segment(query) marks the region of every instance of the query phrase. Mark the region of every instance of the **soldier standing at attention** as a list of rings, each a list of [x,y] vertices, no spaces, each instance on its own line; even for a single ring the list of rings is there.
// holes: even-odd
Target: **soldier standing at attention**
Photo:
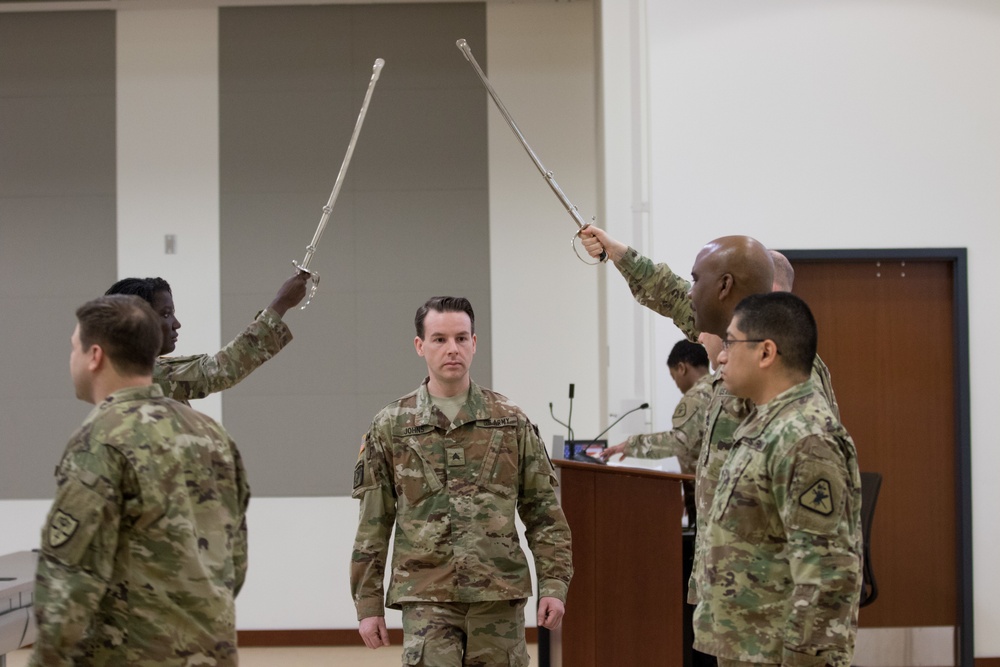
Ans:
[[[239,452],[225,431],[210,418],[166,397],[152,381],[153,362],[162,344],[159,318],[145,302],[135,296],[104,296],[82,305],[76,312],[78,324],[71,338],[70,369],[77,397],[96,406],[71,438],[56,472],[58,490],[43,530],[34,597],[38,633],[30,663],[31,667],[73,665],[128,665],[132,666],[237,665],[237,654],[234,600],[243,583],[247,564],[245,510],[250,496]]]
[[[755,407],[734,434],[735,447],[723,465],[704,533],[704,548],[691,576],[699,591],[694,623],[696,649],[717,656],[720,667],[778,666],[789,667],[850,667],[853,654],[861,587],[862,546],[860,477],[854,443],[811,378],[818,337],[815,322],[807,304],[790,293],[777,292],[748,297],[737,305],[720,356],[724,386],[734,395],[750,399]]]
[[[305,296],[308,273],[298,272],[284,282],[271,304],[257,315],[247,328],[215,355],[204,354],[179,357],[163,357],[174,351],[181,325],[176,317],[170,284],[161,278],[126,278],[118,281],[107,290],[106,294],[131,294],[143,298],[161,318],[163,341],[153,373],[153,381],[162,388],[166,397],[185,402],[228,389],[246,378],[250,373],[276,354],[292,340],[292,334],[282,319],[287,310],[297,305]]]
[[[353,496],[361,500],[359,525],[351,562],[351,588],[359,620],[359,632],[370,649],[390,644],[384,618],[383,581],[391,530],[395,529],[391,574],[386,605],[402,611],[404,638],[403,664],[433,667],[490,667],[498,665],[527,665],[523,608],[532,591],[529,568],[515,528],[515,512],[522,519],[538,579],[538,626],[554,629],[560,625],[572,570],[570,530],[554,493],[555,473],[536,429],[521,410],[505,397],[470,381],[470,365],[476,350],[475,317],[470,301],[460,297],[433,297],[416,311],[416,353],[426,360],[429,376],[416,390],[380,410],[366,435],[354,473]]]

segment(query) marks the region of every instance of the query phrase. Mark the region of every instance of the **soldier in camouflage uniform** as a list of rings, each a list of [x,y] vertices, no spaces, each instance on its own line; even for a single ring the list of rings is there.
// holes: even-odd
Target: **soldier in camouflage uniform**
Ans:
[[[305,297],[308,273],[298,272],[284,282],[271,304],[257,315],[247,328],[215,355],[195,355],[179,357],[163,357],[174,351],[180,325],[176,317],[170,286],[163,278],[128,278],[119,280],[105,294],[134,294],[146,300],[162,319],[163,343],[153,374],[154,383],[160,386],[166,396],[185,403],[235,386],[266,361],[275,355],[292,340],[292,334],[282,319],[287,310],[295,306]]]
[[[151,379],[154,360],[162,342],[159,319],[144,301],[134,296],[102,296],[77,310],[78,325],[72,337],[71,371],[78,398],[97,405],[71,439],[56,472],[58,490],[43,530],[34,597],[38,633],[30,663],[34,667],[68,665],[121,665],[136,666],[237,665],[234,599],[243,583],[247,564],[246,509],[250,493],[237,447],[222,428],[211,419],[165,396]]]
[[[523,607],[532,590],[528,565],[515,528],[515,514],[522,519],[538,578],[538,626],[553,628],[560,626],[572,570],[570,530],[554,493],[555,473],[535,427],[518,407],[503,396],[470,382],[469,367],[475,352],[474,313],[466,298],[434,297],[417,311],[415,348],[427,363],[429,376],[417,390],[382,408],[365,437],[354,475],[353,495],[361,501],[359,525],[351,562],[351,588],[360,623],[359,631],[369,648],[389,645],[384,617],[383,585],[390,535],[395,527],[391,572],[385,605],[402,610],[404,631],[403,664],[441,667],[527,665]]]
[[[704,548],[692,577],[698,588],[698,604],[695,614],[695,648],[717,656],[720,666],[779,665],[786,667],[849,667],[852,659],[861,589],[862,540],[860,514],[861,486],[854,443],[810,377],[816,350],[816,325],[806,304],[787,292],[750,296],[736,307],[720,359],[724,384],[733,395],[750,399],[756,407],[734,433],[735,448],[724,463],[703,534]]]
[[[607,448],[599,454],[605,462],[617,454],[622,460],[627,456],[649,459],[677,457],[682,473],[694,475],[704,433],[705,413],[712,396],[712,376],[709,372],[709,356],[702,345],[686,340],[681,340],[674,345],[667,359],[667,364],[671,377],[683,395],[672,416],[672,430],[648,434],[633,435],[620,444]],[[686,480],[683,484],[685,505],[690,525],[695,523],[694,482]]]

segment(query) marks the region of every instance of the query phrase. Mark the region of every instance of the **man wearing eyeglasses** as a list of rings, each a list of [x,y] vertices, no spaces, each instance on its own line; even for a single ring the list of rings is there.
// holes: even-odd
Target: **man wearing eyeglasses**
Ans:
[[[854,443],[810,377],[816,354],[817,335],[815,321],[806,303],[788,292],[750,296],[737,305],[719,357],[723,382],[730,394],[750,400],[755,407],[734,434],[734,448],[724,463],[702,536],[704,548],[691,579],[700,583],[694,620],[696,649],[717,656],[720,666],[849,667],[853,655],[861,587],[862,546],[860,477]]]

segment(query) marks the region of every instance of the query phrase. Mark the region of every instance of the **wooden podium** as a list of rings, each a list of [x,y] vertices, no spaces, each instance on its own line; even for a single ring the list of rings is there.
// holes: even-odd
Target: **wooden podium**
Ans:
[[[684,663],[683,628],[684,593],[681,519],[684,510],[680,483],[693,477],[636,468],[599,465],[568,460],[553,460],[561,474],[561,503],[572,531],[574,574],[569,590],[566,613],[561,629],[551,634],[552,665],[567,667],[601,667],[633,665],[647,667],[678,667]]]

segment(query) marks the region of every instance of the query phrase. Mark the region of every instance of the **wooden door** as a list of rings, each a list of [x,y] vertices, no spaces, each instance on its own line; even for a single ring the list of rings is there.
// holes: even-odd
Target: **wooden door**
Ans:
[[[809,261],[792,259],[796,271],[794,291],[811,305],[819,327],[819,354],[830,368],[843,422],[856,442],[861,470],[881,472],[884,478],[872,530],[872,561],[880,591],[877,601],[860,611],[861,627],[959,626],[959,615],[956,441],[955,386],[954,263],[941,260],[833,260]]]

